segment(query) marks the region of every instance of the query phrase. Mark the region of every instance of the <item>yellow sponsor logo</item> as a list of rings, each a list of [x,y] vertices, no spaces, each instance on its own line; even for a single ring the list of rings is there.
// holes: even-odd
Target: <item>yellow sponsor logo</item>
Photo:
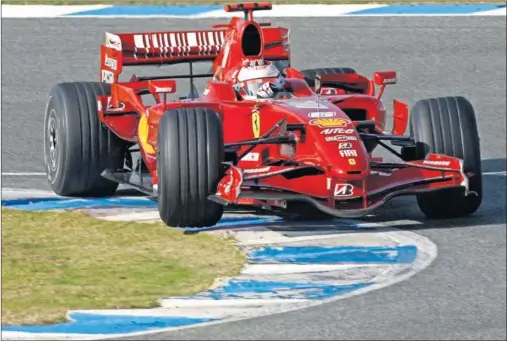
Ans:
[[[315,125],[321,127],[321,128],[332,127],[342,127],[346,126],[351,123],[351,121],[346,119],[340,118],[321,118],[317,119],[312,119],[310,122],[311,125]]]
[[[149,154],[154,154],[155,152],[154,148],[147,141],[149,132],[149,127],[146,115],[142,115],[139,122],[138,129],[138,135],[139,141],[145,152]]]
[[[252,112],[252,128],[253,130],[254,138],[258,138],[260,135],[260,114],[258,110],[256,109],[255,108]]]
[[[356,165],[356,163],[355,159],[348,159],[349,166],[350,165]]]

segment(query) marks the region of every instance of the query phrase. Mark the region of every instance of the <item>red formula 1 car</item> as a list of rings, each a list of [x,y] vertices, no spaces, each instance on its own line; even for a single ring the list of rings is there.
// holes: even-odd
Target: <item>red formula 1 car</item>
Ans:
[[[393,197],[416,194],[419,207],[428,217],[453,217],[471,214],[477,210],[482,201],[482,182],[479,140],[474,109],[464,97],[444,97],[421,100],[412,107],[409,123],[407,104],[394,100],[392,131],[386,129],[386,110],[380,98],[387,84],[396,84],[396,71],[375,72],[371,80],[348,68],[322,68],[299,70],[290,66],[289,29],[253,21],[253,11],[271,9],[270,3],[245,3],[225,6],[227,12],[244,12],[244,17],[233,17],[228,24],[218,25],[209,30],[113,34],[106,32],[106,44],[101,46],[100,82],[59,83],[51,91],[45,114],[45,159],[49,184],[55,193],[66,196],[111,196],[121,183],[130,186],[157,200],[161,219],[168,225],[202,227],[215,225],[222,216],[226,205],[243,205],[284,215],[309,219],[324,217],[356,218],[373,213]],[[120,82],[118,77],[125,66],[189,63],[190,75],[143,77],[133,76],[128,82]],[[191,79],[189,96],[169,101],[167,96],[176,92],[176,80],[180,78]],[[371,155],[379,147],[384,147],[399,158],[400,162],[387,162]],[[197,74],[192,71],[196,62],[212,62],[212,74]],[[210,77],[206,88],[199,96],[193,83],[196,77]],[[152,97],[153,105],[146,104],[144,96]],[[404,135],[408,124],[410,135]]]

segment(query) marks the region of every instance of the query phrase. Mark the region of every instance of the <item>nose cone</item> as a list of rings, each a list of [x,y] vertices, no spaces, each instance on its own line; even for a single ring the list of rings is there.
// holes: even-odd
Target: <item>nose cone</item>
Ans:
[[[358,133],[353,124],[349,119],[343,118],[327,118],[323,119],[318,119],[310,120],[308,126],[314,137],[319,150],[321,151],[321,157],[327,165],[331,166],[331,169],[335,176],[355,179],[363,177],[369,173],[369,157]]]
[[[306,128],[307,134],[312,137],[309,141],[313,144],[307,147],[307,151],[312,157],[317,155],[322,161],[324,166],[330,166],[334,176],[353,180],[361,179],[369,174],[369,156],[353,123],[347,115],[338,107],[326,101],[318,101],[305,98],[301,99],[282,101],[273,106],[277,112],[282,112],[294,118],[298,121],[305,124]]]

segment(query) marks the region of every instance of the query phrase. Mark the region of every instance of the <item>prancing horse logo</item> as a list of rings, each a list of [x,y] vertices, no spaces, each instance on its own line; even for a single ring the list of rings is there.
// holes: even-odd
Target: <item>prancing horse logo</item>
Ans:
[[[252,112],[252,126],[254,137],[254,138],[258,138],[260,135],[260,114],[256,107],[254,108]]]

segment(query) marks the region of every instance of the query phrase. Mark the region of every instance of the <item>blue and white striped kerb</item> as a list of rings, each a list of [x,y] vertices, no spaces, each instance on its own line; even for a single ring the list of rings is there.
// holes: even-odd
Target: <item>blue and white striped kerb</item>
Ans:
[[[446,16],[506,15],[506,5],[476,4],[438,4],[370,5],[303,5],[274,5],[272,11],[261,11],[256,13],[256,17],[327,17],[350,16]],[[78,17],[82,18],[91,17],[166,17],[191,19],[200,18],[226,18],[239,15],[235,13],[224,13],[223,6],[217,5],[84,5],[67,6],[32,5],[2,5],[2,18],[56,17]]]
[[[69,322],[50,325],[18,326],[2,326],[2,339],[91,339],[130,336],[202,326],[290,311],[356,295],[388,286],[408,278],[428,266],[436,256],[436,247],[430,240],[411,232],[397,230],[392,226],[420,224],[415,221],[395,221],[378,223],[349,220],[290,223],[274,218],[227,214],[212,230],[226,230],[235,237],[237,244],[247,255],[247,262],[239,275],[233,278],[219,278],[209,290],[188,296],[160,298],[158,308],[149,309],[99,310],[71,311],[67,314]],[[4,193],[3,206],[21,210],[63,210],[84,209],[106,219],[121,220],[156,219],[158,213],[154,203],[139,197],[117,197],[97,199],[73,199],[54,196],[33,195],[29,198],[23,198],[14,191]]]
[[[16,210],[35,211],[72,210],[79,209],[89,211],[92,216],[96,216],[110,220],[134,220],[139,221],[146,220],[150,221],[159,220],[157,207],[157,203],[144,197],[118,197],[96,198],[70,198],[53,196],[51,197],[36,197],[14,198],[2,199],[2,206]],[[282,220],[279,218],[264,218],[253,216],[241,217],[243,216],[234,216],[230,217],[223,217],[217,225],[207,228],[195,228],[189,227],[182,229],[187,232],[200,232],[217,230],[250,225],[274,222]],[[149,219],[141,219],[147,216]],[[99,214],[94,213],[99,210]]]
[[[282,305],[321,301],[342,296],[378,284],[375,277],[393,265],[407,267],[414,262],[417,256],[417,246],[413,245],[368,247],[360,246],[292,247],[258,249],[250,252],[248,266],[239,278],[230,280],[225,285],[191,296],[165,299],[161,301],[162,308],[144,311],[132,311],[140,315],[124,315],[122,311],[94,312],[70,312],[69,317],[74,322],[42,326],[19,326],[3,327],[2,332],[46,333],[53,334],[83,334],[89,336],[116,334],[126,334],[152,330],[182,327],[226,320],[232,317],[253,314],[262,306],[266,312],[272,304],[278,303]],[[346,271],[352,272],[356,268],[356,278],[347,280]],[[258,272],[256,267],[267,266],[263,274]],[[359,271],[364,273],[359,278]]]

